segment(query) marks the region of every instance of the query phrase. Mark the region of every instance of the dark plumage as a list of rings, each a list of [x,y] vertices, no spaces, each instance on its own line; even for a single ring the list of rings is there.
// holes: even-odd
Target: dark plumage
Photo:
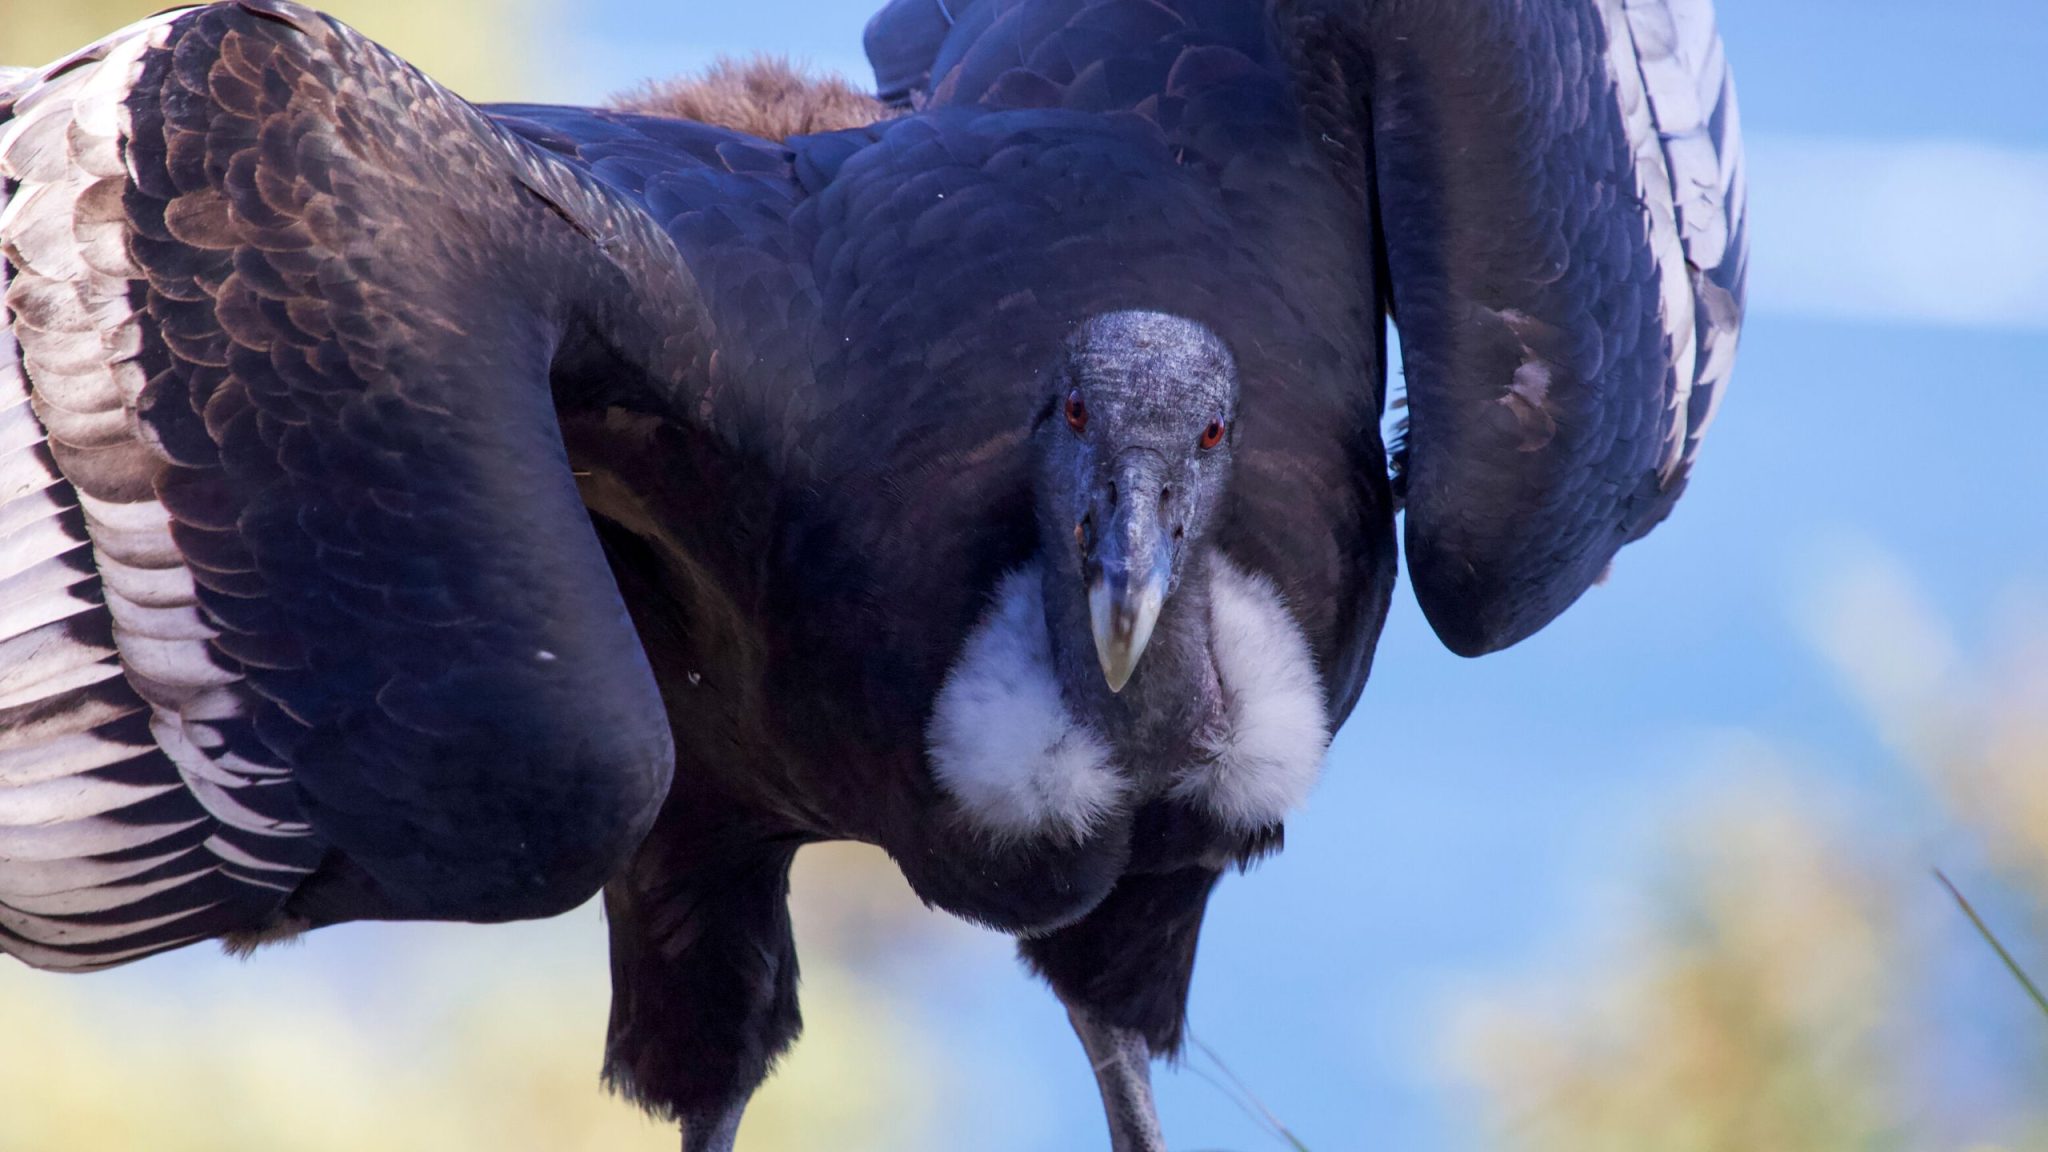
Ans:
[[[686,1149],[729,1148],[741,1107],[799,1028],[785,880],[801,844],[844,837],[881,845],[928,902],[1009,932],[1067,1005],[1101,1079],[1118,1150],[1160,1148],[1145,1063],[1177,1048],[1203,905],[1222,871],[1271,851],[1365,679],[1394,584],[1396,491],[1383,438],[1386,316],[1402,323],[1412,425],[1396,457],[1416,592],[1446,644],[1477,655],[1540,629],[1673,505],[1728,369],[1741,307],[1743,203],[1732,92],[1706,0],[1620,5],[1601,0],[897,0],[868,30],[882,93],[907,111],[780,141],[642,111],[467,105],[335,22],[281,0],[245,0],[160,16],[0,92],[0,248],[9,278],[0,347],[0,951],[51,969],[91,969],[214,936],[244,941],[364,917],[496,920],[552,914],[604,889],[614,959],[608,1079],[683,1126]],[[810,105],[698,99],[701,114],[804,127]]]

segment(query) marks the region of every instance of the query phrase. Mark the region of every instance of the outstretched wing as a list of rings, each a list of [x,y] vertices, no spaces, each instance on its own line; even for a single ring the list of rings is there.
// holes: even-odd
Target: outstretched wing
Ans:
[[[1731,369],[1743,303],[1746,205],[1735,94],[1709,0],[951,0],[895,0],[869,23],[868,46],[884,96],[911,106],[969,103],[1132,112],[1155,120],[1198,169],[1212,173],[1236,212],[1282,222],[1295,208],[1258,199],[1289,182],[1269,169],[1308,158],[1358,193],[1355,210],[1373,216],[1406,365],[1411,426],[1394,462],[1406,489],[1408,566],[1424,611],[1449,647],[1469,656],[1511,645],[1547,624],[1602,574],[1617,551],[1665,518],[1679,495]]]
[[[1458,4],[1379,4],[1361,25],[1392,292],[1408,374],[1411,424],[1406,465],[1408,561],[1424,610],[1449,647],[1469,656],[1511,645],[1548,623],[1602,575],[1617,550],[1664,520],[1680,495],[1732,368],[1744,294],[1746,201],[1735,94],[1709,0],[1462,0]]]
[[[571,476],[556,407],[613,402],[572,370],[577,364],[629,365],[601,387],[701,387],[711,322],[672,241],[635,206],[523,141],[340,24],[288,3],[249,0],[156,16],[0,94],[0,247],[7,287],[0,327],[0,951],[54,969],[99,967],[206,937],[363,917],[498,919],[547,914],[580,902],[638,844],[666,792],[673,755],[662,702]]]

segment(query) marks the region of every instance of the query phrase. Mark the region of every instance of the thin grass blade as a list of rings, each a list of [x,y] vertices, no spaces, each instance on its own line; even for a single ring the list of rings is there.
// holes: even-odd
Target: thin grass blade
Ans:
[[[1934,876],[1946,888],[1957,904],[1998,956],[2044,1016],[2048,1016],[2048,999],[1976,911],[1970,902],[1953,882],[1939,869],[1934,869]]]
[[[1215,1066],[1229,1082],[1234,1091],[1225,1089],[1225,1094],[1254,1120],[1263,1124],[1271,1134],[1285,1141],[1292,1152],[1310,1152],[1309,1148],[1291,1131],[1235,1073],[1214,1049],[1190,1032],[1188,1038],[1192,1045]],[[1225,1087],[1196,1068],[1197,1073],[1221,1089]]]

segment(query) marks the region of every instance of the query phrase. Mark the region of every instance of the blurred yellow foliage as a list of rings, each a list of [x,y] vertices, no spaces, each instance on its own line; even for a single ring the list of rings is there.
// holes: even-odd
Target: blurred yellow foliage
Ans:
[[[1984,853],[1997,877],[2042,908],[2048,901],[2048,633],[2015,612],[1997,655],[1975,670],[1893,560],[1864,555],[1832,581],[1803,615],[1811,636],[1884,739],[1950,817],[1935,828],[1890,824],[1826,786],[1769,742],[1747,737],[1714,758],[1715,787],[1706,801],[1681,799],[1674,809],[1618,938],[1595,950],[1591,968],[1548,980],[1519,980],[1466,1000],[1453,1033],[1452,1064],[1486,1102],[1493,1147],[1531,1152],[1848,1152],[1872,1149],[2040,1152],[2048,1143],[2048,1083],[2027,1058],[2048,1051],[2048,1029],[2016,986],[1989,988],[2002,1011],[2041,1038],[2004,1073],[2027,1086],[2007,1114],[1962,1116],[1970,1140],[1999,1132],[2003,1145],[1948,1142],[1943,1118],[1918,1115],[1940,1094],[1925,1081],[1942,1056],[1929,1003],[1939,998],[1936,938],[1977,950],[1985,946],[1927,874],[1952,840]],[[2041,973],[2042,942],[2018,932],[2004,941]],[[1974,970],[2005,976],[1989,958]]]
[[[0,1152],[466,1152],[670,1152],[676,1132],[601,1091],[598,1081],[608,998],[603,928],[593,905],[576,913],[547,923],[482,927],[438,925],[357,926],[314,933],[301,945],[269,950],[244,963],[194,951],[81,978],[43,974],[0,960]],[[847,967],[891,920],[898,946],[924,946],[928,919],[878,852],[837,845],[806,851],[795,892],[803,946],[806,1036],[749,1110],[740,1145],[752,1152],[901,1152],[923,1146],[940,1080],[915,1031],[915,1012],[896,991],[864,981]]]
[[[1900,565],[1886,556],[1863,556],[1807,614],[1812,635],[1877,730],[1947,808],[1956,824],[1979,838],[1993,865],[2048,914],[2048,617],[2017,605],[2002,614],[2000,647],[1977,668],[1960,657],[1955,637],[1927,607]]]
[[[1465,1007],[1453,1056],[1483,1088],[1499,1121],[1500,1146],[1549,1152],[1851,1152],[1880,1147],[1894,1120],[1882,1007],[1897,994],[1892,960],[1898,935],[1886,912],[1886,892],[1807,800],[1784,787],[1761,783],[1697,804],[1670,832],[1674,861],[1657,897],[1612,953],[1626,960],[1541,985],[1496,993]]]
[[[316,0],[310,6],[326,11],[390,48],[446,86],[472,100],[500,100],[532,95],[536,85],[523,81],[530,63],[536,0]],[[0,0],[0,65],[33,66],[52,61],[119,28],[172,5],[158,0]]]

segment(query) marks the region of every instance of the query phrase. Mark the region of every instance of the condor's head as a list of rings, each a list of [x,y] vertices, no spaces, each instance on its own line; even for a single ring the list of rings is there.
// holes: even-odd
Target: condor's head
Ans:
[[[1206,627],[1205,549],[1230,479],[1238,381],[1234,359],[1217,336],[1199,323],[1155,312],[1127,311],[1098,315],[1081,324],[1068,340],[1049,379],[1050,393],[1034,436],[1035,498],[1045,568],[1046,614],[1069,698],[1120,692],[1148,677],[1147,656],[1158,645]]]
[[[1167,796],[1246,836],[1269,830],[1303,800],[1329,740],[1325,698],[1307,641],[1269,580],[1234,563],[1218,539],[1231,480],[1240,379],[1231,352],[1213,331],[1194,321],[1151,311],[1098,314],[1076,326],[1045,375],[1046,395],[1029,443],[1039,557],[1006,576],[964,647],[936,703],[928,740],[935,772],[968,816],[1001,841],[1080,843],[1127,820],[1134,804]]]

